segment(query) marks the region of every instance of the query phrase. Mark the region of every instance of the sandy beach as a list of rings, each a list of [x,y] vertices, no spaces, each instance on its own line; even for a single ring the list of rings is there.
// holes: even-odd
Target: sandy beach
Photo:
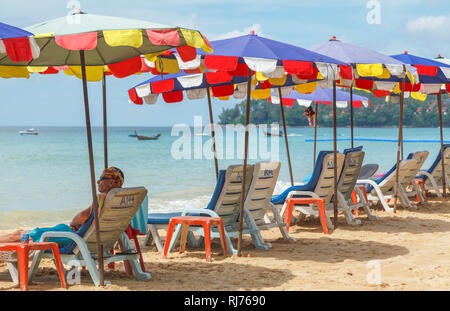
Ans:
[[[142,250],[146,269],[152,275],[152,279],[144,282],[135,281],[133,277],[125,274],[123,263],[117,263],[114,271],[106,268],[105,278],[113,284],[103,287],[94,287],[87,270],[81,272],[81,285],[70,285],[67,291],[127,291],[131,290],[174,291],[222,290],[229,291],[260,291],[273,290],[277,291],[324,290],[450,290],[450,284],[448,260],[450,232],[450,203],[437,198],[428,198],[428,202],[414,210],[399,209],[396,213],[388,213],[378,208],[373,211],[380,219],[376,221],[369,221],[362,212],[360,218],[363,224],[359,226],[347,225],[343,216],[339,216],[339,227],[326,236],[322,233],[319,221],[315,219],[307,219],[304,223],[290,227],[290,235],[298,241],[292,242],[282,240],[279,229],[275,228],[261,232],[265,241],[273,244],[269,251],[256,250],[253,246],[249,236],[244,236],[243,256],[222,256],[219,241],[213,240],[213,263],[206,263],[203,248],[189,248],[182,255],[177,251],[170,253],[167,259],[162,259],[155,246],[144,246]],[[36,278],[28,289],[32,291],[52,290],[61,290],[57,274],[52,261],[44,260],[41,264]],[[19,291],[18,285],[12,283],[5,263],[0,263],[0,291]],[[376,271],[380,272],[378,282],[373,276]]]

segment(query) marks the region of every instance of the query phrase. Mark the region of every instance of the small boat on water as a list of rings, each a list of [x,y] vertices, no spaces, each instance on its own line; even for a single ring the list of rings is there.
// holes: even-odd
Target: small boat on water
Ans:
[[[278,132],[280,133],[271,132],[263,131],[266,136],[283,136],[283,132],[281,131]]]
[[[22,135],[38,135],[38,131],[37,133],[36,130],[33,128],[31,128],[26,130],[20,131],[19,130],[19,134]]]
[[[151,136],[146,136],[138,135],[136,131],[133,132],[135,132],[135,136],[137,139],[138,140],[157,140],[161,135],[159,132],[157,135]],[[131,135],[132,134],[128,135],[131,136]]]

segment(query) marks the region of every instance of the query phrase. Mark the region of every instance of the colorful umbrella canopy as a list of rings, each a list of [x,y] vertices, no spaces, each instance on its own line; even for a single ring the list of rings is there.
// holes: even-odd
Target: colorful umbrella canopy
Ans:
[[[202,51],[196,50],[199,55],[192,63],[185,62],[175,53],[167,57],[162,56],[152,59],[153,63],[149,65],[162,73],[169,72],[178,73],[180,69],[187,70],[191,73],[197,72],[197,74],[173,76],[165,80],[163,75],[152,81],[147,81],[129,90],[130,100],[137,104],[142,104],[144,97],[146,102],[153,103],[161,92],[165,101],[176,102],[183,100],[182,91],[197,91],[193,88],[201,89],[198,93],[201,97],[208,95],[209,106],[211,107],[210,94],[221,99],[227,99],[232,95],[237,98],[247,97],[245,127],[248,128],[250,108],[250,98],[261,99],[270,97],[270,89],[276,87],[282,93],[281,87],[286,87],[284,92],[288,93],[293,86],[299,84],[304,84],[309,92],[316,88],[318,82],[306,83],[311,80],[334,80],[338,78],[338,65],[345,65],[341,61],[292,45],[257,36],[253,32],[249,35],[210,42],[215,52],[207,55]],[[248,142],[248,130],[245,131],[244,165],[242,193],[245,193],[245,188]],[[238,255],[240,255],[242,234],[244,196],[242,196],[239,226]],[[247,82],[239,83],[233,79],[237,77],[245,77]],[[292,172],[288,153],[289,166],[292,180]],[[196,92],[192,92],[188,97],[195,96]],[[280,105],[282,114],[284,116],[283,105]],[[285,134],[286,146],[288,151],[287,139]],[[169,67],[172,71],[163,69]],[[164,63],[166,57],[169,62]],[[202,85],[206,79],[206,86]],[[284,117],[283,124],[285,128]]]
[[[297,90],[292,90],[290,94],[286,96],[283,96],[283,104],[288,106],[292,106],[296,102],[300,105],[308,107],[310,106],[312,102],[321,103],[331,105],[333,101],[333,88],[322,89],[321,87],[317,87],[315,91],[311,93],[307,94],[303,94],[296,91]],[[336,90],[336,104],[338,108],[345,108],[350,101],[350,93],[340,90]],[[363,96],[357,95],[353,95],[352,103],[353,107],[369,107],[370,103],[369,99]],[[269,101],[275,104],[279,104],[279,98],[275,92],[272,92],[272,96]]]
[[[440,129],[442,168],[443,174],[445,173],[443,135],[442,112],[442,104],[441,95],[444,83],[448,92],[450,88],[450,65],[439,61],[421,57],[410,54],[405,51],[403,54],[395,55],[391,56],[416,68],[419,76],[420,83],[418,83],[419,87],[418,92],[426,94],[436,94],[438,103],[438,109]],[[443,192],[445,198],[446,194],[445,176],[443,175]]]
[[[80,12],[73,15],[54,19],[25,28],[26,30],[34,33],[37,43],[41,49],[40,58],[20,64],[33,67],[38,70],[48,66],[69,66],[81,75],[79,51],[85,51],[85,65],[89,66],[87,75],[100,75],[104,65],[108,65],[112,73],[122,76],[138,72],[141,65],[140,55],[157,54],[175,47],[182,58],[187,61],[194,59],[196,55],[196,48],[201,48],[208,52],[212,50],[207,39],[198,31],[139,20],[90,14]],[[16,65],[7,59],[3,57],[0,61],[0,65]]]
[[[30,61],[34,58],[39,57],[40,50],[35,41],[32,33],[22,29],[9,25],[0,22],[0,59],[5,58],[9,59],[12,62]]]
[[[333,37],[332,39],[324,43],[311,47],[311,50],[330,56],[350,64],[349,67],[342,66],[340,71],[341,85],[350,87],[351,96],[353,95],[352,88],[355,87],[368,90],[377,90],[383,93],[377,95],[387,95],[394,89],[398,82],[401,82],[402,96],[400,108],[399,144],[398,149],[400,150],[401,127],[403,112],[403,99],[406,76],[414,85],[414,80],[418,79],[416,69],[396,59],[369,49],[342,42]],[[350,114],[351,122],[351,145],[353,148],[353,111],[351,106]],[[399,164],[400,154],[398,151],[397,164]],[[395,211],[397,200],[398,199],[394,199],[395,204],[394,209]],[[395,194],[395,198],[397,198],[397,188],[396,186]]]
[[[0,59],[0,65],[12,71],[21,69],[22,73],[15,74],[27,74],[31,70],[41,71],[42,67],[67,66],[77,76],[82,78],[90,171],[97,249],[100,278],[100,284],[103,285],[103,255],[98,218],[98,204],[94,164],[87,83],[87,79],[104,74],[104,66],[108,64],[108,68],[115,76],[122,77],[139,72],[142,67],[141,55],[158,54],[175,47],[182,57],[186,60],[193,60],[196,55],[196,48],[202,48],[207,51],[211,51],[210,45],[200,32],[186,29],[124,18],[94,15],[78,12],[72,15],[59,18],[28,27],[25,29],[36,34],[36,41],[41,50],[40,57],[35,60],[13,63],[6,57]]]
[[[197,73],[207,71],[224,71],[231,75],[246,76],[249,68],[255,73],[257,81],[266,81],[270,79],[283,79],[286,75],[292,75],[294,80],[299,80],[297,84],[305,83],[300,80],[315,80],[318,76],[326,79],[332,72],[337,76],[337,65],[344,63],[335,59],[292,45],[251,34],[243,36],[215,41],[211,43],[214,48],[214,53],[208,54],[201,50],[197,49],[198,56],[194,61],[185,62],[176,51],[168,55],[162,55],[158,58],[150,59],[150,66],[163,73],[178,73],[181,69],[188,73]]]
[[[419,77],[418,82],[411,87],[418,92],[426,94],[438,93],[441,90],[442,84],[446,84],[448,89],[450,89],[450,65],[440,61],[434,60],[413,55],[405,51],[404,54],[392,55],[392,57],[412,66],[416,68]]]

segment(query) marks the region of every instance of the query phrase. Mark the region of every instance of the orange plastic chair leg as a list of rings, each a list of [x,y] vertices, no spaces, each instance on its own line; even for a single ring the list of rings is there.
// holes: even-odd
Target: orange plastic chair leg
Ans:
[[[220,238],[223,252],[224,257],[225,256],[227,255],[227,247],[225,235],[223,222],[221,219],[219,227]]]
[[[357,203],[357,198],[356,191],[353,190],[351,197],[352,199],[352,203],[355,203],[353,204]],[[359,215],[359,211],[355,209],[354,211],[353,209],[353,215],[356,217],[360,216]]]
[[[290,224],[292,216],[294,203],[290,201],[289,201],[286,207],[284,215],[284,222],[287,223],[286,229],[288,233],[289,232]]]
[[[321,200],[317,202],[319,213],[321,220],[323,230],[324,234],[328,234],[327,221],[326,217],[324,204],[323,200]]]
[[[19,275],[19,282],[21,291],[28,291],[28,272],[29,250],[28,246],[20,246],[22,247],[18,247],[17,253],[18,253]]]
[[[209,223],[205,223],[203,226],[204,232],[204,240],[205,246],[206,260],[207,262],[211,262],[211,248],[210,229],[210,225]]]
[[[168,229],[165,241],[163,253],[162,257],[163,259],[167,258],[167,255],[170,244],[175,226],[176,225],[174,221],[171,220],[169,223]]]
[[[61,262],[59,249],[57,245],[54,245],[52,248],[54,258],[55,258],[56,265],[58,272],[61,284],[63,288],[67,288],[66,280],[65,280],[62,263]]]

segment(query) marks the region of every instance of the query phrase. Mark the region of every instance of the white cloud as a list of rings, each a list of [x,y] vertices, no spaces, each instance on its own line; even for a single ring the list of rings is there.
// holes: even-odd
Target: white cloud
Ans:
[[[263,34],[262,27],[260,24],[254,24],[248,27],[247,27],[242,30],[236,30],[238,29],[223,34],[215,35],[210,36],[212,40],[218,40],[230,38],[239,36],[248,35],[253,30],[256,35],[267,37]]]
[[[413,20],[409,20],[406,25],[406,30],[411,33],[426,33],[436,35],[444,35],[448,36],[447,31],[450,27],[450,16],[423,16]]]

